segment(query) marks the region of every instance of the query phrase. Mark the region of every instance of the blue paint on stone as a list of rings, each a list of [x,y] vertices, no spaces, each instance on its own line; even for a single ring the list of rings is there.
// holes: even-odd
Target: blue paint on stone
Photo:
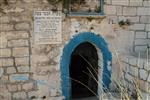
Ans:
[[[22,75],[18,76],[14,75],[13,77],[12,75],[12,79],[16,81],[24,81],[28,80],[28,76],[24,76]]]
[[[108,46],[104,39],[99,35],[95,35],[94,33],[88,32],[84,32],[74,36],[65,47],[64,47],[62,56],[60,61],[61,77],[62,93],[63,96],[65,96],[65,100],[69,100],[70,99],[71,87],[70,81],[72,81],[69,78],[69,67],[71,55],[75,48],[80,44],[84,42],[88,42],[94,45],[99,49],[101,50],[103,57],[103,71],[102,75],[103,87],[108,89],[109,87],[110,82],[111,84],[111,71],[108,70],[107,65],[108,67],[108,62],[111,62],[112,58],[111,52],[109,51]]]
[[[46,85],[47,82],[44,80],[36,80],[37,84],[40,85]]]

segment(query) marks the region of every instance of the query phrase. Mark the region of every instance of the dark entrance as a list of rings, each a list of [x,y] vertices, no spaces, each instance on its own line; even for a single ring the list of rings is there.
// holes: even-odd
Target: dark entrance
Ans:
[[[82,43],[76,47],[71,56],[70,66],[70,70],[71,86],[71,98],[73,99],[80,98],[91,97],[97,95],[98,83],[97,84],[96,79],[98,82],[98,57],[96,48],[90,43],[89,42],[86,42]],[[90,89],[94,92],[92,92],[88,89]],[[83,86],[86,85],[87,87]]]

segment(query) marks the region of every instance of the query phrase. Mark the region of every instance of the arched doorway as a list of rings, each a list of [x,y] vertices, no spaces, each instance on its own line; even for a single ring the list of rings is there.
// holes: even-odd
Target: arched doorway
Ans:
[[[108,48],[107,44],[104,39],[100,36],[93,34],[95,33],[87,32],[83,32],[85,33],[81,33],[75,36],[64,46],[60,62],[61,78],[62,95],[65,97],[65,100],[70,100],[72,93],[72,89],[70,88],[74,88],[72,86],[70,75],[70,69],[71,65],[70,61],[74,60],[72,59],[80,58],[81,61],[83,61],[82,57],[83,58],[84,58],[81,54],[79,58],[79,55],[75,57],[72,57],[76,48],[78,48],[78,46],[83,45],[85,43],[89,45],[90,45],[91,48],[94,48],[94,46],[97,50],[97,54],[98,56],[100,51],[101,51],[103,62],[100,63],[98,57],[98,66],[101,66],[101,70],[97,72],[99,73],[97,75],[98,81],[98,89],[93,90],[95,91],[99,91],[101,87],[102,88],[109,88],[109,84],[111,83],[111,72],[110,63],[112,59],[111,53]],[[99,95],[100,95],[100,93],[96,93]]]
[[[79,44],[75,49],[71,55],[71,59],[69,68],[70,68],[69,72],[71,80],[71,97],[72,99],[81,98],[93,97],[93,96],[97,95],[98,87],[97,80],[98,82],[98,56],[96,48],[90,43],[89,42],[86,42]]]

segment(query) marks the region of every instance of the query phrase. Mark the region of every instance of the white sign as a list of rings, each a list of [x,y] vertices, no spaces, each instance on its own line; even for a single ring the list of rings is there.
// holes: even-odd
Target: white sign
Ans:
[[[62,26],[61,28],[62,24],[61,11],[54,11],[56,12],[48,11],[35,11],[34,14],[34,37],[35,43],[40,44],[56,44],[61,43],[62,39],[61,38]]]

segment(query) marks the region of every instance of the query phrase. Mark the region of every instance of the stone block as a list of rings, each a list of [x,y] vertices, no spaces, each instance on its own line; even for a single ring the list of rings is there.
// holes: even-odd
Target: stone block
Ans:
[[[21,58],[15,58],[16,67],[17,66],[29,66],[29,57],[25,57]],[[24,67],[23,69],[21,68],[19,68],[21,72],[22,71],[24,70],[25,71]],[[27,70],[27,69],[26,68],[26,70]]]
[[[147,81],[150,82],[150,75],[149,73]]]
[[[8,74],[12,74],[16,73],[16,71],[15,67],[7,67],[7,72]]]
[[[26,83],[22,85],[23,90],[28,91],[28,90],[32,90],[34,86],[34,85],[31,81],[30,83]]]
[[[150,1],[143,1],[143,6],[149,7],[150,5]]]
[[[0,42],[1,40],[0,44],[0,48],[6,48],[7,46],[7,40],[5,32],[0,32],[1,36],[0,34]]]
[[[112,24],[117,24],[118,22],[118,17],[116,16],[110,16],[108,17],[109,19],[110,20],[112,21]]]
[[[141,16],[140,21],[140,23],[150,23],[150,16]]]
[[[143,91],[148,92],[148,82],[141,80],[139,80],[139,88]]]
[[[9,91],[12,92],[14,92],[18,90],[17,85],[15,84],[8,84],[7,86]]]
[[[141,31],[140,32],[136,32],[136,33],[135,37],[138,38],[144,38],[142,39],[147,38],[147,32]]]
[[[11,58],[4,58],[0,59],[0,66],[5,66],[3,67],[8,66],[13,66],[14,64],[14,60]]]
[[[19,66],[21,67],[17,67],[19,73],[20,72],[29,72],[30,70],[29,66]]]
[[[3,10],[5,11],[3,12],[8,13],[21,13],[26,9],[19,7],[9,7]]]
[[[130,25],[129,29],[132,30],[137,31],[140,30],[138,31],[143,30],[144,32],[145,28],[145,24],[132,24],[134,25]]]
[[[150,31],[150,24],[146,24],[146,31]]]
[[[134,76],[137,77],[138,77],[138,69],[139,68],[135,67],[130,66],[129,69],[129,73]]]
[[[105,5],[104,8],[104,13],[110,15],[115,15],[116,13],[116,6]]]
[[[145,47],[148,43],[149,45],[150,40],[148,39],[136,39],[135,41],[135,45],[145,45]]]
[[[14,25],[10,24],[1,24],[0,27],[0,31],[11,31],[15,29],[13,29]]]
[[[148,72],[146,70],[142,69],[139,70],[139,75],[142,80],[147,80],[148,74]]]
[[[29,48],[27,47],[16,47],[18,48],[13,48],[13,56],[16,57],[20,57],[29,56]]]
[[[33,3],[37,1],[35,0],[23,0],[23,2],[28,3]]]
[[[123,7],[123,15],[135,16],[137,12],[136,11],[136,7]]]
[[[0,68],[0,78],[1,78],[4,72],[4,70],[1,66]]]
[[[10,80],[9,79],[8,75],[2,75],[1,78],[1,83],[6,83]]]
[[[130,1],[129,5],[132,6],[142,6],[143,0],[128,0]]]
[[[130,82],[132,83],[134,81],[134,77],[127,73],[125,75],[125,79],[126,79]]]
[[[129,5],[129,0],[112,0],[112,5],[122,5],[126,6]]]
[[[1,24],[8,23],[10,22],[10,18],[7,16],[1,16],[0,19],[1,23],[0,21]]]
[[[140,7],[138,7],[137,10],[137,15],[150,15],[150,8]]]
[[[18,23],[15,25],[15,29],[18,30],[30,30],[30,26],[29,23],[24,23],[26,22],[22,23]]]
[[[27,94],[24,92],[17,92],[13,94],[13,100],[27,100]]]
[[[27,74],[11,74],[9,77],[10,81],[13,82],[23,82],[28,80],[29,79],[29,75]]]
[[[148,32],[148,38],[150,38],[150,32]]]
[[[0,57],[10,57],[11,55],[11,49],[0,49]]]
[[[144,68],[146,71],[150,71],[150,67],[148,66],[150,66],[150,62],[146,63],[148,62],[146,60],[144,64]]]
[[[123,7],[122,6],[118,6],[116,7],[117,13],[117,15],[122,15],[123,13]]]
[[[20,39],[16,40],[12,40],[8,41],[8,47],[17,47],[24,46],[28,46],[29,44],[28,40]]]
[[[147,46],[136,46],[135,48],[135,52],[138,53],[145,53],[147,49]]]
[[[104,0],[105,4],[111,4],[111,0]]]
[[[25,31],[10,31],[12,32],[8,32],[4,33],[8,36],[7,37],[8,40],[17,39],[25,38],[29,38],[29,33]]]

